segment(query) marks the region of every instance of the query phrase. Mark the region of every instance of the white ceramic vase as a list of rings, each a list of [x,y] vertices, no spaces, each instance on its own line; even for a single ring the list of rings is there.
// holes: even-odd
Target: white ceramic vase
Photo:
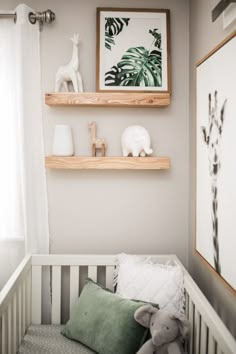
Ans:
[[[68,125],[56,125],[55,127],[53,145],[52,154],[56,156],[73,156],[74,152],[73,140],[71,127]]]

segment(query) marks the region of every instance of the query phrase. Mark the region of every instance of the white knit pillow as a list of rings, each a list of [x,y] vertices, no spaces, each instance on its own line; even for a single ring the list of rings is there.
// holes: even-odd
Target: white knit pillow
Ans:
[[[121,253],[118,257],[117,270],[117,288],[116,293],[124,298],[140,300],[159,304],[161,309],[165,308],[172,312],[174,311],[183,312],[184,302],[184,296],[183,275],[179,266],[175,266],[164,264],[151,263],[148,259],[144,259],[138,256],[127,255]]]

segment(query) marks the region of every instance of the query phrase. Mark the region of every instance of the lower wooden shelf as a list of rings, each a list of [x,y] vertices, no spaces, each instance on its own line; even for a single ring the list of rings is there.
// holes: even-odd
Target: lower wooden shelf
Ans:
[[[167,157],[75,157],[77,156],[70,157],[50,156],[45,157],[45,164],[47,168],[58,169],[109,169],[126,170],[130,169],[143,170],[151,170],[170,169],[170,159]]]
[[[124,92],[85,92],[81,93],[69,92],[61,92],[57,93],[45,93],[45,104],[52,106],[78,106],[101,107],[164,107],[170,104],[170,93],[160,93]]]

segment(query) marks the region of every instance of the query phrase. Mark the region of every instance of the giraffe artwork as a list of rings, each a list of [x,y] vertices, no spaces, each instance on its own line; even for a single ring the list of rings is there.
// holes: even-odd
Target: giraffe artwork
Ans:
[[[194,146],[190,152],[192,168],[196,174],[196,180],[192,179],[193,195],[195,199],[195,218],[194,229],[196,254],[206,267],[206,275],[211,280],[211,275],[228,287],[236,293],[236,259],[235,255],[236,243],[236,164],[235,160],[236,142],[236,92],[235,88],[236,76],[235,64],[236,60],[236,31],[227,37],[200,60],[196,67],[196,124],[190,123],[196,133],[196,150]],[[190,146],[194,143],[190,140]]]
[[[218,105],[217,90],[214,93],[214,101],[212,105],[212,97],[210,92],[208,99],[208,128],[202,126],[201,128],[203,140],[206,145],[208,149],[208,153],[209,171],[211,178],[212,207],[212,235],[214,251],[214,265],[217,273],[221,275],[220,254],[219,250],[218,229],[218,177],[220,172],[221,166],[221,139],[222,135],[225,116],[225,112],[226,100],[224,100],[223,105],[218,112]]]
[[[106,143],[104,138],[97,138],[96,135],[96,122],[93,121],[89,123],[89,127],[91,136],[91,140],[92,156],[97,156],[97,151],[100,150],[103,157],[105,156],[106,150]]]

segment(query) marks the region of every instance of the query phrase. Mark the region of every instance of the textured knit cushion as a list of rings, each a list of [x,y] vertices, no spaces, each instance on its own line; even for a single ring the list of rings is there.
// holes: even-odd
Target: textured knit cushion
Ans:
[[[175,266],[151,263],[148,259],[141,258],[141,257],[123,254],[118,255],[117,280],[117,288],[116,293],[125,298],[132,299],[136,299],[149,302],[158,303],[161,309],[165,308],[171,312],[174,311],[183,312],[184,298],[184,292],[183,275],[179,266]]]
[[[55,325],[33,325],[28,328],[26,335],[24,337],[18,352],[20,354],[67,354],[91,354],[96,353],[80,343],[70,340],[64,337],[61,333],[63,326]]]
[[[87,280],[82,292],[72,312],[72,316],[62,332],[67,337],[79,341],[87,346],[99,354],[135,354],[146,339],[148,330],[139,324],[134,319],[134,311],[145,303],[125,299],[107,290],[102,288],[91,280]]]

